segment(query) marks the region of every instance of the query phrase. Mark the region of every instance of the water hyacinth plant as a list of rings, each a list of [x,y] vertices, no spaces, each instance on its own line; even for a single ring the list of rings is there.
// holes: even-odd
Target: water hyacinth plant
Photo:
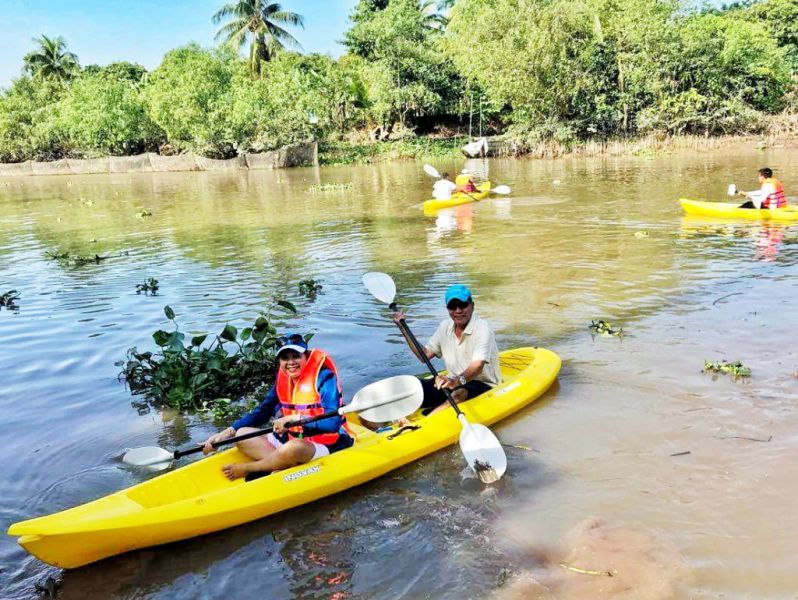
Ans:
[[[733,362],[721,361],[710,361],[705,359],[704,361],[703,372],[714,373],[712,374],[727,373],[731,374],[732,379],[746,378],[751,376],[751,369],[747,367],[740,361]]]
[[[257,392],[260,388],[273,382],[276,362],[276,330],[271,321],[271,311],[276,310],[296,315],[296,309],[291,302],[280,300],[271,305],[268,310],[257,317],[253,325],[239,330],[229,323],[206,344],[210,334],[195,335],[188,340],[180,330],[171,306],[164,307],[165,316],[174,324],[174,331],[157,330],[152,336],[158,351],[140,351],[135,347],[129,349],[125,360],[115,363],[121,370],[119,376],[129,387],[132,393],[143,395],[150,405],[166,406],[182,410],[214,410],[217,403],[226,405],[233,399]]]
[[[150,277],[140,284],[136,284],[136,293],[139,294],[143,292],[146,295],[156,295],[159,288],[159,283],[157,279]]]
[[[18,306],[15,302],[20,298],[20,294],[15,290],[11,290],[0,295],[0,308],[5,308],[9,310],[17,310]]]
[[[312,279],[306,279],[299,282],[299,293],[307,298],[311,300],[315,300],[318,294],[322,289],[323,287],[319,281]]]
[[[613,329],[612,324],[604,320],[592,320],[589,328],[592,334],[597,335],[601,335],[606,337],[613,336],[619,337],[623,335],[623,328]]]

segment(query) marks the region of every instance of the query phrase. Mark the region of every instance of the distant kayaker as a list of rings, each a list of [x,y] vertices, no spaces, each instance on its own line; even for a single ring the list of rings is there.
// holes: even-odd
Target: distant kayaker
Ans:
[[[473,193],[478,191],[476,185],[473,180],[473,175],[467,169],[463,169],[459,175],[455,178],[456,192]]]
[[[273,433],[251,438],[238,443],[238,449],[251,458],[252,462],[227,464],[221,468],[228,479],[233,480],[252,473],[269,472],[294,466],[351,446],[353,442],[345,426],[344,419],[338,415],[301,427],[286,428],[287,423],[337,410],[343,405],[342,390],[335,365],[325,352],[317,348],[310,350],[300,334],[287,334],[277,339],[277,352],[278,369],[276,383],[259,405],[224,430],[208,438],[204,443],[203,452],[207,454],[213,451],[212,444],[252,431],[274,418]]]
[[[424,397],[422,408],[429,410],[445,406],[446,398],[443,388],[450,388],[456,402],[461,402],[484,393],[500,382],[498,350],[493,329],[487,321],[474,314],[474,301],[470,289],[461,283],[448,287],[444,296],[449,318],[442,321],[424,348],[429,359],[436,357],[443,359],[448,375],[439,375],[435,380],[423,379]],[[405,314],[399,310],[392,316],[396,323],[405,318]],[[413,343],[407,339],[409,345],[419,359],[423,361],[416,351]]]
[[[437,200],[447,200],[451,198],[452,194],[456,189],[456,184],[452,181],[449,173],[443,173],[441,177],[433,186],[433,198]]]
[[[775,208],[783,208],[787,206],[787,201],[783,186],[781,182],[773,176],[773,171],[768,167],[758,170],[758,180],[761,187],[756,191],[746,192],[742,191],[738,192],[749,200],[741,205],[740,208],[764,209]]]

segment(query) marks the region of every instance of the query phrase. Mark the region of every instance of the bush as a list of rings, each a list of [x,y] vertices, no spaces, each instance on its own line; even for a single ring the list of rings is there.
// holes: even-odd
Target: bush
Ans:
[[[239,331],[228,323],[208,346],[202,347],[209,334],[194,336],[187,345],[184,333],[180,332],[172,309],[167,305],[164,310],[166,316],[174,325],[174,331],[157,330],[152,337],[159,350],[155,353],[149,351],[141,352],[135,347],[128,349],[126,360],[115,363],[123,369],[118,377],[126,382],[132,393],[144,395],[147,400],[158,406],[167,406],[183,410],[214,409],[217,404],[228,404],[227,398],[237,398],[255,392],[261,387],[274,382],[276,330],[270,321],[270,311],[259,316],[252,326]],[[278,301],[271,308],[296,313],[296,309],[289,301]]]

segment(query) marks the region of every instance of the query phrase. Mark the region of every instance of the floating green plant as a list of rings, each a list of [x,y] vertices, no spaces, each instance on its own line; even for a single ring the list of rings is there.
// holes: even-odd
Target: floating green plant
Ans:
[[[135,214],[136,218],[142,219],[146,217],[152,216],[152,212],[146,209],[142,209],[137,213]]]
[[[0,308],[5,308],[8,310],[17,310],[18,306],[15,302],[20,298],[20,294],[15,290],[11,290],[0,295]]]
[[[310,186],[307,192],[314,193],[321,193],[342,192],[354,190],[354,185],[351,181],[347,183],[328,183]]]
[[[309,299],[315,300],[318,294],[322,289],[323,286],[317,280],[311,279],[306,279],[299,282],[299,293]]]
[[[45,255],[48,259],[56,261],[63,265],[76,266],[81,266],[92,263],[98,264],[106,259],[130,255],[128,251],[124,251],[113,255],[108,255],[104,256],[96,254],[92,256],[88,255],[73,255],[68,252],[45,251]]]
[[[140,284],[136,284],[136,293],[139,294],[143,292],[146,295],[156,295],[159,288],[159,283],[157,279],[150,277]]]
[[[604,320],[592,320],[589,328],[594,335],[601,335],[606,337],[613,336],[623,336],[623,328],[613,329],[612,324]]]
[[[206,345],[209,334],[195,335],[185,344],[186,335],[180,331],[172,307],[165,306],[164,313],[174,326],[174,331],[157,330],[152,336],[158,351],[140,351],[135,347],[128,349],[125,360],[116,362],[116,366],[122,367],[119,378],[127,383],[132,393],[143,395],[149,404],[185,409],[223,413],[229,410],[230,399],[257,392],[263,386],[273,382],[276,359],[276,330],[271,321],[271,312],[276,310],[296,315],[296,307],[288,301],[281,300],[272,304],[266,312],[257,317],[253,325],[240,330],[229,323]]]
[[[724,360],[719,362],[717,361],[713,362],[705,359],[704,362],[703,372],[716,373],[730,373],[733,379],[749,377],[751,376],[751,369],[747,367],[740,361],[732,362],[728,362]]]

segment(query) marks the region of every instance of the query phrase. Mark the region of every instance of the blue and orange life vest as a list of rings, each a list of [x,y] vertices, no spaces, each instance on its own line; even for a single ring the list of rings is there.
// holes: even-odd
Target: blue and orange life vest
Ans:
[[[777,178],[767,178],[763,184],[764,185],[769,183],[774,186],[775,192],[768,195],[768,196],[762,203],[762,208],[782,208],[787,206],[787,200],[782,183]]]
[[[275,388],[283,416],[301,418],[317,416],[325,413],[317,387],[319,375],[323,366],[330,369],[335,376],[338,383],[338,395],[339,407],[343,405],[343,395],[337,370],[333,361],[324,351],[314,348],[295,383],[284,369],[279,369]],[[339,433],[325,433],[307,437],[303,437],[303,430],[301,426],[289,428],[288,433],[291,438],[299,438],[325,445],[331,445],[338,441]]]

